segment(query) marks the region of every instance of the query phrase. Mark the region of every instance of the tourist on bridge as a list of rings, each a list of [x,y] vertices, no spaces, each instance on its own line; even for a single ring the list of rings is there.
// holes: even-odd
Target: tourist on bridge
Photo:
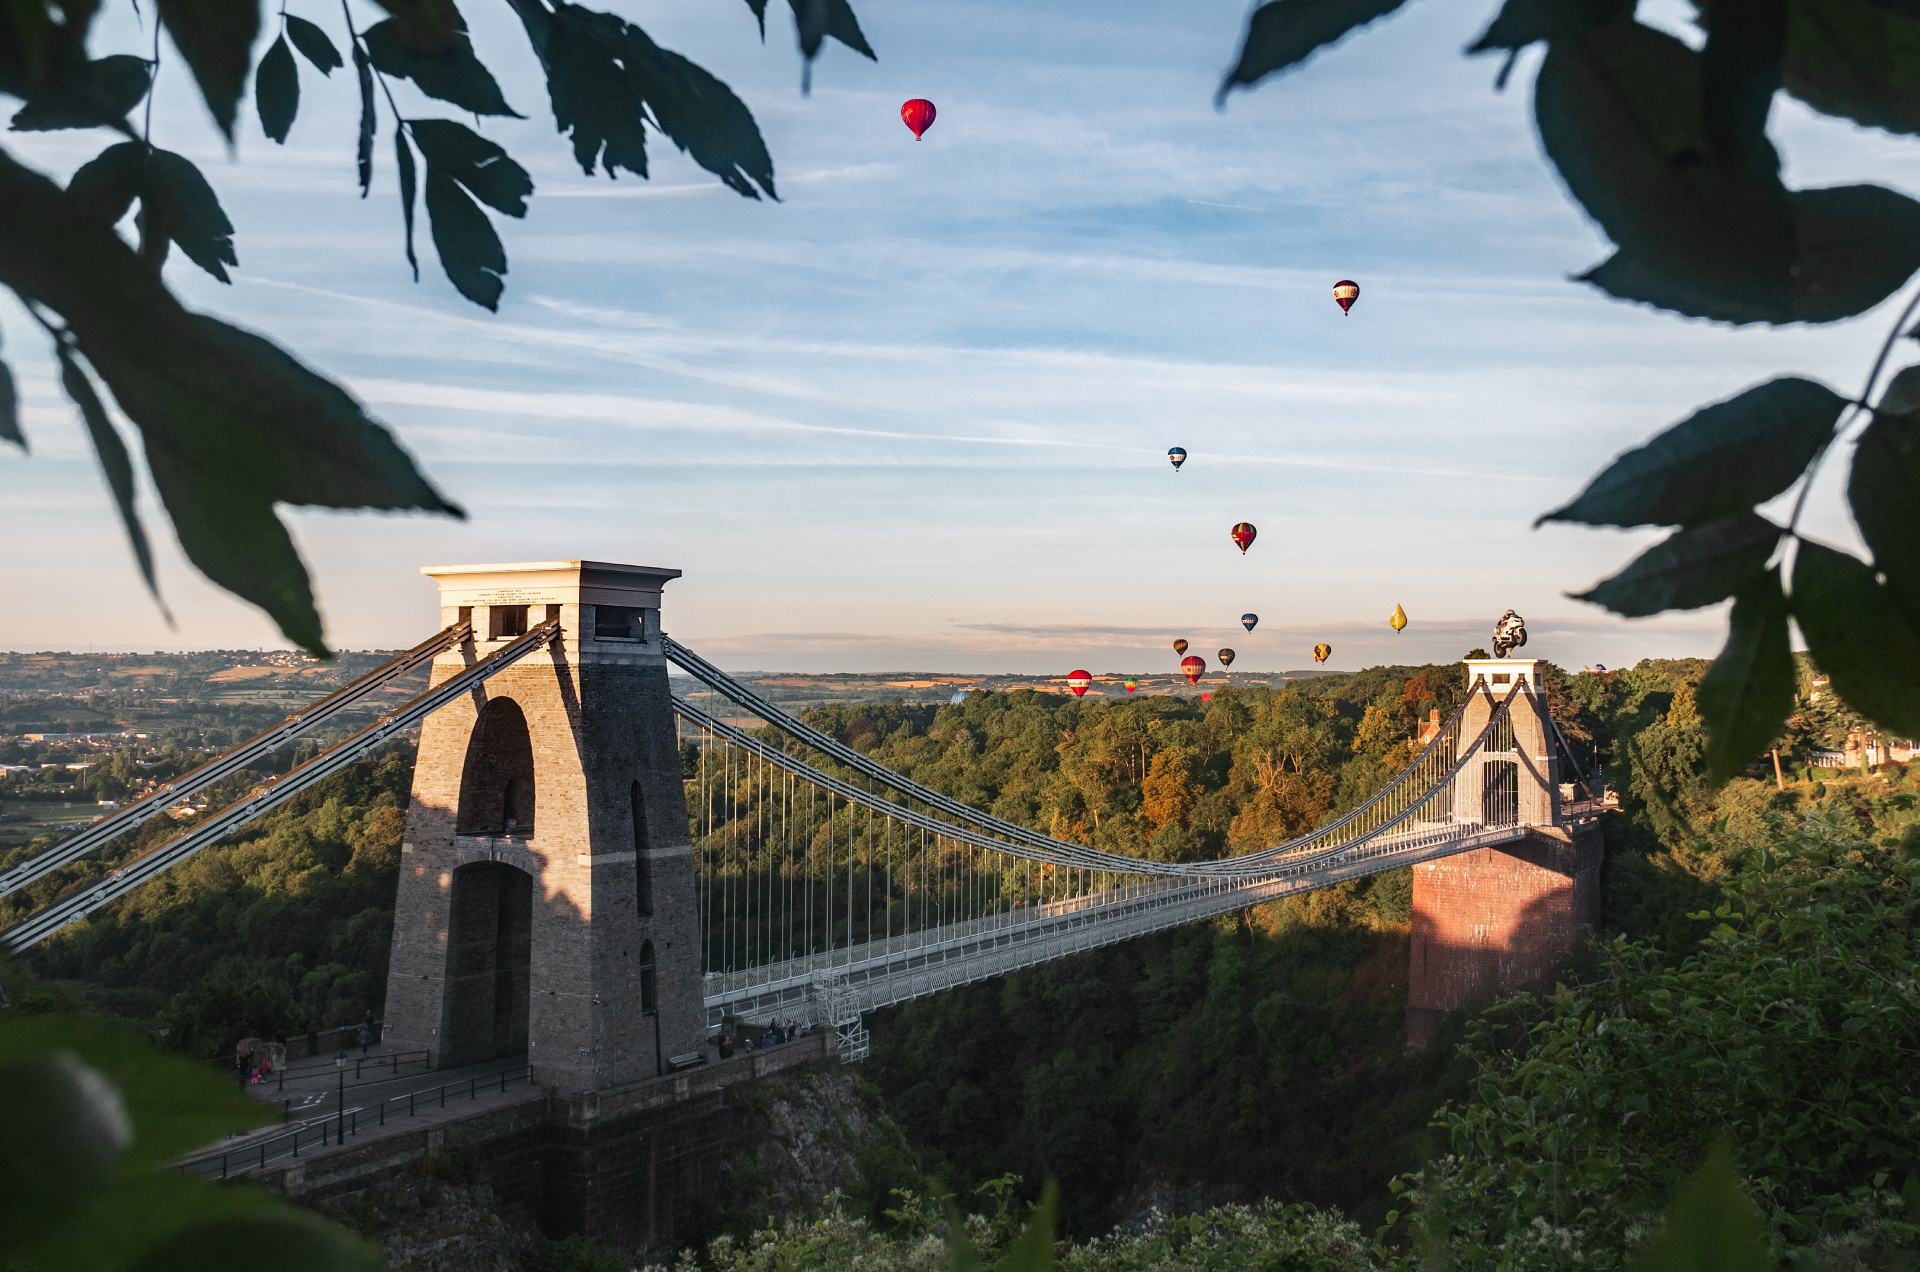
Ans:
[[[371,1029],[364,1025],[360,1030],[358,1036],[358,1041],[363,1059],[367,1056],[373,1040]]]

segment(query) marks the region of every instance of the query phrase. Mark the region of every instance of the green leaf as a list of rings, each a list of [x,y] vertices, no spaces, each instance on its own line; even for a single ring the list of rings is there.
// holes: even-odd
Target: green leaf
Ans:
[[[124,1155],[123,1166],[132,1169],[161,1166],[190,1151],[233,1134],[278,1120],[277,1110],[241,1093],[232,1077],[199,1060],[157,1048],[140,1035],[95,1017],[54,1014],[30,1017],[10,1016],[0,1027],[0,1064],[24,1064],[63,1048],[111,1081],[117,1088],[133,1126],[133,1138]]]
[[[501,147],[458,122],[435,119],[413,119],[406,122],[431,174],[435,170],[467,187],[478,199],[499,211],[519,218],[526,214],[525,200],[534,190],[530,176]]]
[[[419,270],[413,242],[416,193],[416,168],[411,148],[406,139],[404,126],[396,124],[394,137],[399,185],[405,230],[405,253],[417,284],[419,277]]]
[[[323,29],[311,22],[293,15],[285,15],[285,32],[295,48],[317,69],[329,77],[332,70],[343,66],[341,55]]]
[[[1781,529],[1750,511],[1701,526],[1684,528],[1644,552],[1618,574],[1575,597],[1628,617],[1644,617],[1674,609],[1692,609],[1716,603],[1744,588],[1762,571],[1777,545]]]
[[[126,141],[110,146],[78,169],[70,180],[67,191],[68,202],[80,213],[109,226],[116,225],[126,214],[139,191],[144,171],[146,147],[142,142]]]
[[[1518,50],[1538,41],[1578,37],[1596,26],[1630,17],[1633,10],[1632,0],[1506,0],[1498,15],[1467,52],[1474,53],[1496,50]]]
[[[428,96],[452,103],[474,114],[522,118],[506,103],[492,74],[475,56],[470,39],[463,33],[457,33],[435,50],[414,49],[400,38],[395,21],[390,19],[374,25],[363,36],[373,67],[384,74],[410,79]]]
[[[1641,1249],[1629,1263],[1629,1272],[1774,1272],[1775,1265],[1767,1255],[1761,1221],[1742,1190],[1729,1148],[1721,1141],[1711,1148],[1703,1165],[1682,1184],[1664,1225]]]
[[[658,127],[697,163],[742,196],[759,199],[754,183],[775,199],[773,162],[749,110],[728,86],[680,54],[659,48],[639,28],[629,28],[629,72]]]
[[[108,226],[71,214],[63,190],[0,153],[0,281],[65,317],[81,352],[143,436],[150,470],[190,559],[216,582],[266,609],[293,641],[325,654],[304,570],[273,513],[274,504],[393,509],[413,508],[463,515],[428,484],[388,432],[369,418],[349,395],[258,336],[181,308],[159,279]]]
[[[361,100],[361,111],[357,150],[357,171],[363,199],[369,194],[372,177],[373,145],[377,122],[377,112],[374,95],[374,83],[370,61],[360,44],[356,42],[351,50],[357,77]]]
[[[209,1268],[239,1268],[270,1264],[279,1272],[386,1272],[387,1262],[372,1245],[313,1215],[284,1207],[252,1214],[230,1217],[190,1227],[154,1247],[129,1266],[129,1272],[202,1272]]]
[[[129,110],[145,97],[153,81],[147,60],[131,55],[114,55],[80,63],[54,76],[12,117],[11,126],[14,131],[35,131],[112,126],[121,123]]]
[[[1793,0],[1782,72],[1782,87],[1816,110],[1897,133],[1920,134],[1920,23],[1912,12],[1904,13],[1874,0]]]
[[[222,282],[230,282],[224,265],[238,265],[232,241],[234,229],[220,205],[215,192],[194,164],[179,154],[155,148],[147,158],[141,192],[142,209],[148,220],[147,233],[158,233],[179,246],[192,261]]]
[[[1758,506],[1789,488],[1830,439],[1846,401],[1825,386],[1799,377],[1782,377],[1748,389],[1724,402],[1700,410],[1640,447],[1619,456],[1570,504],[1540,517],[1535,525],[1551,521],[1628,527],[1642,525],[1699,525]]]
[[[1889,730],[1920,737],[1920,681],[1912,672],[1920,663],[1920,637],[1866,562],[1810,541],[1800,541],[1793,571],[1792,613],[1808,643],[1814,662],[1831,677],[1833,688],[1847,704]]]
[[[1535,110],[1543,144],[1576,199],[1635,264],[1636,277],[1663,276],[1666,295],[1685,298],[1684,312],[1735,322],[1792,320],[1794,243],[1786,196],[1775,174],[1777,162],[1763,136],[1753,142],[1753,153],[1730,157],[1714,146],[1702,108],[1701,57],[1675,38],[1624,20],[1594,28],[1578,38],[1552,41],[1536,82]],[[1614,281],[1604,266],[1593,278],[1605,287]]]
[[[132,1127],[117,1091],[109,1080],[64,1049],[0,1065],[0,1082],[7,1093],[7,1114],[0,1118],[0,1229],[9,1247],[25,1244],[56,1228],[81,1206],[112,1170],[132,1138]]]
[[[256,108],[265,134],[278,143],[284,143],[297,113],[299,98],[298,73],[286,38],[283,34],[273,44],[258,65],[255,81]]]
[[[1789,608],[1777,569],[1769,570],[1750,581],[1735,594],[1728,641],[1697,689],[1697,703],[1708,728],[1707,756],[1710,779],[1715,785],[1726,781],[1772,744],[1793,707],[1796,677],[1788,630]]]
[[[830,36],[855,51],[873,60],[878,60],[862,33],[848,0],[788,0],[795,19],[798,41],[804,57],[810,62],[816,57],[825,38]]]
[[[1859,439],[1849,474],[1848,497],[1856,524],[1872,552],[1875,566],[1884,574],[1889,592],[1910,621],[1920,627],[1920,520],[1914,513],[1920,506],[1920,366],[1906,368],[1893,378],[1877,407],[1873,419]]]
[[[10,368],[4,361],[0,361],[0,439],[16,444],[24,451],[29,449],[19,422],[17,391],[15,380]]]
[[[259,5],[246,0],[156,0],[161,20],[193,74],[207,104],[222,132],[231,140],[237,108],[250,64],[251,48],[259,29]]]
[[[203,1260],[182,1261],[182,1244],[190,1251],[196,1240],[204,1240],[207,1254],[212,1255],[216,1229],[227,1224],[272,1219],[290,1212],[284,1201],[262,1189],[221,1184],[167,1170],[121,1171],[87,1200],[87,1204],[56,1232],[23,1251],[22,1263],[43,1272],[98,1272],[102,1269],[158,1268],[203,1269],[216,1266]],[[299,1218],[300,1230],[274,1225],[284,1245],[269,1256],[255,1249],[249,1262],[289,1260],[303,1269],[311,1256],[296,1246],[325,1241],[327,1247],[349,1238],[313,1216]]]
[[[1267,76],[1294,67],[1322,48],[1338,42],[1351,32],[1396,11],[1406,0],[1270,0],[1252,13],[1237,61],[1216,92],[1215,106],[1223,104],[1227,93],[1237,86],[1251,86]]]
[[[158,597],[157,584],[149,544],[135,506],[135,482],[130,458],[90,381],[65,343],[57,344],[62,386],[80,411],[132,546],[143,578],[150,592]]]
[[[1920,266],[1920,202],[1874,184],[1796,191],[1788,196],[1794,220],[1797,255],[1794,269],[1796,321],[1824,323],[1852,316],[1875,306],[1904,285]]]
[[[1050,1178],[1044,1186],[1041,1201],[1032,1213],[1027,1224],[1002,1257],[994,1264],[994,1272],[1048,1272],[1055,1267],[1054,1246],[1055,1214],[1057,1209],[1058,1185]]]

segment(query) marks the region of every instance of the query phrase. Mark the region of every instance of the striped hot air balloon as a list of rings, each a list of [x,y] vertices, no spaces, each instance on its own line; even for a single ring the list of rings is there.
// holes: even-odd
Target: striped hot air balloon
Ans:
[[[1129,677],[1123,682],[1126,692],[1130,695],[1136,692],[1139,683],[1136,679]]]
[[[935,120],[937,112],[934,104],[930,100],[916,98],[906,101],[901,108],[901,117],[918,141]]]
[[[1177,472],[1187,459],[1187,451],[1180,447],[1173,447],[1168,452],[1168,458],[1173,467]]]
[[[1257,536],[1257,530],[1251,523],[1243,521],[1235,524],[1230,532],[1230,536],[1244,555]]]
[[[1092,678],[1086,670],[1075,670],[1070,672],[1067,678],[1067,684],[1072,693],[1077,697],[1084,696],[1091,684]]]
[[[1183,659],[1180,665],[1182,672],[1191,684],[1197,684],[1206,671],[1206,664],[1204,658],[1193,654]]]
[[[1333,296],[1342,309],[1344,315],[1350,312],[1351,307],[1357,300],[1360,290],[1357,282],[1342,279],[1333,285]]]
[[[1184,654],[1189,646],[1189,642],[1182,638],[1177,638],[1172,643],[1174,651],[1178,654]]]

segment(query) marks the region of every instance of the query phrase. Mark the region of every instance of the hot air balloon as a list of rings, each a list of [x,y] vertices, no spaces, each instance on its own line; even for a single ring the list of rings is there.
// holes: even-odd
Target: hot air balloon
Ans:
[[[1357,300],[1360,290],[1358,284],[1351,280],[1341,280],[1333,286],[1333,296],[1342,309],[1344,315],[1350,312],[1351,307]]]
[[[1408,619],[1402,607],[1397,603],[1389,622],[1396,632],[1402,632],[1408,624]]]
[[[1200,698],[1203,703],[1210,702],[1212,696],[1213,696],[1211,692],[1203,692],[1200,696]]]
[[[1235,651],[1230,648],[1223,648],[1217,651],[1217,656],[1223,667],[1230,667],[1236,656]]]
[[[1123,682],[1126,692],[1130,695],[1136,691],[1139,683],[1136,679],[1129,677]]]
[[[1258,615],[1253,613],[1247,613],[1242,615],[1240,620],[1247,631],[1251,632],[1257,624],[1259,620]]]
[[[968,695],[965,691],[957,691],[950,697],[950,703],[955,705],[962,704]]]
[[[1182,672],[1191,684],[1196,684],[1205,673],[1206,665],[1204,658],[1196,655],[1186,657],[1180,664]]]
[[[1230,532],[1230,536],[1244,555],[1257,536],[1257,530],[1251,523],[1245,522],[1235,523]]]
[[[1324,663],[1331,654],[1331,645],[1324,643],[1317,643],[1313,648],[1313,655],[1316,663]]]
[[[1185,449],[1180,447],[1174,447],[1169,450],[1168,457],[1173,467],[1177,472],[1187,459],[1187,453]]]
[[[918,140],[935,120],[937,112],[934,104],[929,100],[917,98],[906,101],[901,108],[902,119]]]
[[[1086,671],[1077,669],[1070,672],[1067,678],[1067,684],[1072,693],[1077,697],[1084,696],[1091,684],[1091,675]]]
[[[1175,639],[1173,642],[1173,648],[1176,654],[1184,654],[1190,644],[1184,639]]]

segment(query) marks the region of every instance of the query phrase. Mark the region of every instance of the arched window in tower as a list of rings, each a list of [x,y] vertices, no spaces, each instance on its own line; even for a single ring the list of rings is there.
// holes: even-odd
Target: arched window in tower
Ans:
[[[455,828],[457,834],[531,836],[534,832],[536,793],[533,754],[526,718],[519,705],[508,697],[492,698],[480,712],[468,743]]]
[[[638,914],[644,917],[653,914],[652,863],[649,851],[650,841],[643,790],[640,781],[636,780],[630,786],[630,805],[636,875],[637,905]]]
[[[658,1010],[655,954],[653,944],[649,941],[643,943],[640,953],[639,965],[641,997],[641,1008],[643,1015],[656,1015]]]

